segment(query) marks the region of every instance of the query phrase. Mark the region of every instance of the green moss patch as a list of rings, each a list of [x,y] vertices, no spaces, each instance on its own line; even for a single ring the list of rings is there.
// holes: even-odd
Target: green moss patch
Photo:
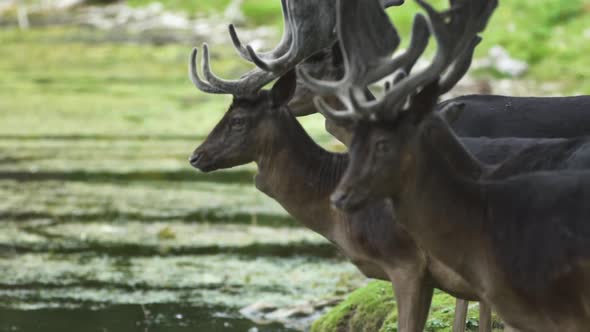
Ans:
[[[397,332],[397,312],[396,303],[390,283],[381,281],[374,281],[350,294],[347,298],[315,322],[312,327],[311,332],[372,332],[376,331],[383,332]],[[432,303],[429,318],[427,322],[425,332],[451,332],[454,317],[455,299],[447,294],[436,290]],[[476,331],[478,327],[479,304],[475,303],[470,303],[468,315],[467,331]],[[494,331],[502,331],[502,325],[498,318],[494,316]]]

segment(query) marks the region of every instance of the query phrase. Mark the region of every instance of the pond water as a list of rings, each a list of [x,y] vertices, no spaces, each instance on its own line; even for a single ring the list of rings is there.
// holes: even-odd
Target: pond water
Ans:
[[[102,152],[103,164],[79,158],[90,146],[56,141],[40,141],[0,142],[0,148],[8,161],[0,165],[0,331],[275,331],[304,331],[318,315],[350,291],[366,282],[353,266],[338,255],[332,245],[316,234],[297,225],[274,201],[255,190],[252,184],[253,168],[249,166],[233,169],[211,177],[186,172],[185,162],[156,162],[146,169],[145,160],[126,159],[127,155],[113,147]],[[28,155],[39,155],[40,146],[47,157],[27,162],[28,171],[20,161]],[[141,152],[143,143],[138,142],[124,148]],[[167,153],[174,153],[174,147],[166,144]]]
[[[274,324],[258,325],[236,313],[228,312],[226,308],[184,306],[172,303],[141,306],[135,305],[124,305],[108,306],[104,308],[50,308],[31,310],[0,309],[0,331],[51,331],[74,332],[84,331],[89,332],[127,332],[131,331],[168,332],[200,331],[215,332],[293,332],[297,330],[287,328],[280,324]]]

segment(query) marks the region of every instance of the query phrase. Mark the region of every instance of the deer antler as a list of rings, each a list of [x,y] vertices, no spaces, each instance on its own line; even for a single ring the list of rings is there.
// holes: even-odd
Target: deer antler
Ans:
[[[322,113],[341,119],[346,118],[353,120],[360,118],[375,119],[379,116],[395,117],[406,103],[407,98],[418,89],[435,80],[439,79],[443,92],[451,88],[466,72],[470,64],[475,47],[481,39],[476,35],[483,30],[497,4],[497,0],[451,0],[451,9],[440,13],[423,0],[415,0],[426,12],[428,19],[419,14],[415,15],[411,44],[406,52],[392,59],[374,50],[367,50],[367,45],[363,45],[363,37],[377,35],[380,42],[386,42],[391,38],[381,32],[385,29],[396,31],[389,20],[383,21],[383,11],[375,5],[371,6],[364,2],[371,24],[359,24],[356,29],[338,24],[338,30],[340,38],[348,37],[351,42],[349,47],[343,45],[342,50],[346,59],[361,59],[360,68],[354,69],[347,65],[345,77],[349,81],[331,82],[321,82],[301,73],[307,83],[324,93],[335,91],[348,110],[343,112],[331,109],[324,103],[317,101]],[[393,85],[389,84],[384,99],[369,101],[356,91],[390,74],[397,72]],[[424,52],[430,32],[434,35],[438,45],[437,53],[429,66],[415,75],[410,75],[411,70],[418,58]],[[340,0],[341,14],[344,18],[345,10],[354,9],[352,5],[346,6],[347,1],[360,3],[360,0]],[[399,41],[395,40],[391,43],[394,51],[399,45]],[[446,70],[446,75],[440,78]]]
[[[332,45],[336,39],[334,29],[336,18],[336,12],[331,1],[301,0],[281,0],[284,25],[284,33],[280,42],[274,49],[268,52],[257,54],[249,45],[243,46],[233,25],[229,25],[229,32],[233,43],[239,55],[245,59],[254,63],[258,67],[243,75],[238,80],[226,80],[219,77],[211,71],[209,56],[209,49],[205,43],[203,46],[202,72],[206,80],[201,79],[198,72],[196,63],[197,49],[193,50],[190,60],[189,69],[191,80],[197,88],[205,92],[212,93],[240,95],[249,95],[257,91],[270,82],[317,52]],[[397,6],[403,4],[403,0],[382,0],[385,6]]]
[[[429,83],[439,80],[444,90],[450,89],[466,72],[471,61],[474,49],[481,39],[478,35],[485,27],[497,4],[497,0],[451,0],[451,9],[445,12],[437,12],[433,7],[423,0],[415,0],[425,10],[428,16],[431,31],[434,36],[438,46],[436,54],[430,65],[417,74],[406,77],[393,86],[383,99],[378,101],[354,101],[359,112],[372,114],[374,119],[379,112],[381,116],[390,117],[396,117],[404,106],[408,97]]]
[[[335,120],[341,120],[346,118],[357,119],[363,116],[353,110],[351,95],[362,97],[367,85],[400,68],[401,75],[408,72],[426,47],[429,35],[427,20],[421,15],[417,15],[414,22],[411,44],[407,52],[391,60],[391,56],[399,45],[400,41],[397,31],[393,26],[378,1],[374,0],[364,2],[355,0],[338,0],[337,28],[340,45],[344,60],[345,76],[339,81],[323,81],[314,78],[300,67],[299,74],[303,81],[315,92],[321,94],[335,94],[346,107],[348,111],[336,111],[331,108],[320,98],[315,99],[316,106],[322,114]],[[388,68],[387,73],[382,73],[384,68]]]
[[[202,48],[202,71],[205,81],[200,77],[197,69],[196,60],[198,52],[196,48],[191,55],[189,67],[190,77],[195,86],[206,93],[231,94],[238,96],[248,96],[259,90],[264,86],[318,51],[331,45],[335,39],[333,31],[335,16],[331,1],[323,1],[317,2],[310,0],[281,0],[285,31],[280,43],[272,50],[266,53],[256,54],[250,46],[243,46],[233,25],[229,26],[230,35],[234,45],[239,54],[244,58],[255,63],[258,67],[246,73],[236,80],[226,80],[219,77],[212,72],[210,64],[208,45],[204,44]]]
[[[262,70],[282,74],[312,54],[332,44],[335,40],[334,26],[335,20],[335,13],[332,1],[301,0],[282,0],[284,25],[284,34],[280,42],[273,50],[260,54],[254,51],[252,47],[248,45],[244,47],[240,41],[234,28],[230,25],[230,33],[235,47],[243,58],[254,63]]]
[[[230,35],[238,53],[243,57],[254,62],[258,67],[246,73],[236,80],[226,80],[219,77],[212,72],[210,64],[208,45],[204,44],[202,48],[203,52],[202,59],[202,72],[206,80],[200,77],[197,68],[196,61],[198,50],[194,49],[190,59],[189,68],[190,77],[195,86],[202,91],[210,93],[224,93],[239,96],[248,96],[260,90],[264,86],[324,47],[330,46],[333,39],[333,25],[334,15],[330,9],[330,1],[316,3],[310,0],[281,0],[285,29],[285,34],[277,47],[269,52],[257,55],[250,46],[243,47],[232,24],[229,28]],[[307,17],[310,12],[314,14],[311,18]],[[262,65],[268,61],[273,65]]]
[[[194,85],[200,90],[207,93],[224,94],[231,94],[237,96],[247,96],[259,90],[278,76],[272,73],[266,72],[256,68],[245,74],[237,80],[225,80],[218,77],[211,71],[208,47],[205,43],[203,46],[202,69],[207,81],[202,80],[198,73],[196,62],[198,51],[195,47],[192,52],[189,63],[189,76]]]
[[[254,63],[262,70],[282,73],[293,67],[290,63],[301,61],[301,55],[312,54],[333,43],[337,39],[333,29],[336,21],[336,12],[332,1],[302,0],[282,0],[284,25],[284,33],[280,42],[273,50],[263,53],[257,53],[249,45],[244,46],[238,37],[234,25],[229,25],[230,33],[234,45],[239,54],[245,59]],[[382,0],[384,8],[403,5],[405,0]]]
[[[289,48],[293,38],[290,22],[291,22],[290,15],[288,9],[287,0],[281,0],[282,13],[283,17],[283,30],[284,32],[280,42],[274,49],[268,52],[258,54],[259,58],[266,60],[270,60],[279,58],[287,52]],[[240,56],[246,60],[252,62],[249,52],[245,46],[241,42],[237,34],[237,32],[233,24],[229,24],[229,30],[230,36],[234,46]]]

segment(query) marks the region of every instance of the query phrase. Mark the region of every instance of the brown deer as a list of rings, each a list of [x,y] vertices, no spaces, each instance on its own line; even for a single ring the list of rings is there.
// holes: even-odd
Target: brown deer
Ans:
[[[255,99],[234,98],[232,105],[204,142],[196,149],[191,158],[191,165],[205,172],[242,165],[254,161],[258,167],[255,183],[257,188],[278,202],[303,225],[320,234],[337,246],[366,276],[383,280],[391,280],[395,287],[399,313],[399,331],[422,331],[427,317],[433,289],[437,287],[459,297],[471,300],[477,299],[467,285],[444,266],[426,257],[409,236],[393,220],[394,216],[390,203],[382,200],[354,213],[341,213],[330,208],[330,197],[348,164],[347,155],[328,152],[317,145],[307,134],[286,105],[295,86],[293,72],[279,79],[271,91],[260,91]],[[489,313],[484,306],[482,313]]]
[[[395,206],[396,220],[430,256],[446,265],[465,279],[482,299],[488,300],[506,322],[508,331],[587,331],[590,325],[590,209],[586,202],[590,196],[590,171],[534,172],[517,175],[519,166],[528,171],[537,169],[547,155],[533,155],[544,149],[533,146],[496,168],[485,167],[469,152],[438,113],[434,112],[439,94],[445,89],[450,77],[462,74],[468,66],[474,49],[495,5],[485,0],[454,1],[450,10],[440,13],[423,0],[416,1],[426,11],[432,32],[438,44],[437,52],[430,66],[414,75],[407,75],[408,71],[396,78],[393,85],[381,100],[366,100],[360,92],[370,83],[400,68],[407,60],[386,68],[373,66],[389,60],[376,61],[367,49],[357,47],[367,35],[381,34],[388,29],[394,29],[389,21],[377,21],[383,11],[377,9],[370,24],[365,24],[365,31],[349,35],[339,26],[340,38],[350,38],[347,48],[343,48],[347,57],[358,59],[347,64],[346,72],[362,73],[345,82],[323,84],[324,89],[336,89],[344,104],[350,106],[345,111],[336,111],[319,100],[318,105],[324,114],[354,123],[354,134],[350,152],[351,161],[343,178],[331,199],[335,206],[351,213],[383,198],[390,198]],[[568,150],[556,150],[559,156],[568,155]],[[323,85],[318,80],[309,80],[312,86]],[[362,62],[366,53],[370,54],[367,63]],[[358,68],[348,67],[353,62]]]
[[[268,71],[289,66],[270,60],[273,68],[255,69],[237,81],[223,81],[211,73],[208,56],[208,48],[204,47],[203,70],[208,82],[199,77],[196,66],[196,50],[192,53],[190,64],[191,79],[200,90],[211,93],[228,93],[234,95],[234,101],[224,117],[201,146],[195,152],[191,158],[191,165],[204,171],[236,166],[252,161],[258,162],[259,171],[255,181],[258,188],[282,204],[288,212],[308,227],[321,234],[334,243],[368,276],[391,281],[397,286],[400,331],[422,331],[428,313],[433,287],[441,288],[461,297],[471,299],[472,292],[465,288],[465,283],[436,262],[430,262],[427,272],[424,268],[428,261],[403,230],[395,230],[391,205],[385,201],[377,203],[363,211],[349,215],[336,212],[330,208],[329,197],[346,167],[348,156],[330,153],[322,149],[313,142],[292,115],[309,113],[301,105],[311,105],[301,101],[294,103],[301,108],[295,113],[286,106],[293,94],[306,95],[295,82],[293,73],[286,74],[276,83],[271,91],[261,91],[261,87],[279,75]],[[236,46],[244,58],[251,59],[256,56],[251,49],[242,47],[234,30],[230,26],[230,32]],[[313,69],[326,60],[322,55],[309,58],[298,67]],[[482,331],[490,331],[490,310],[482,306]],[[463,331],[466,308],[465,302],[458,302],[463,312],[454,331]],[[285,20],[297,20],[298,16],[284,9]],[[287,29],[283,40],[301,38]],[[304,57],[300,56],[297,60],[293,60],[291,66]],[[366,229],[367,221],[373,226]]]

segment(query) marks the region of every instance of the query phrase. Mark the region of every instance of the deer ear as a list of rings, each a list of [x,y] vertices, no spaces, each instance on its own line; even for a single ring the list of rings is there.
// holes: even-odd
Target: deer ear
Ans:
[[[294,94],[296,89],[296,77],[295,70],[291,69],[278,80],[273,86],[271,90],[271,94],[272,102],[275,107],[286,105],[290,101]]]
[[[412,97],[410,104],[411,110],[415,118],[415,122],[417,123],[421,122],[424,118],[435,110],[439,97],[440,93],[440,89],[438,80],[434,82],[427,85],[418,93]]]

